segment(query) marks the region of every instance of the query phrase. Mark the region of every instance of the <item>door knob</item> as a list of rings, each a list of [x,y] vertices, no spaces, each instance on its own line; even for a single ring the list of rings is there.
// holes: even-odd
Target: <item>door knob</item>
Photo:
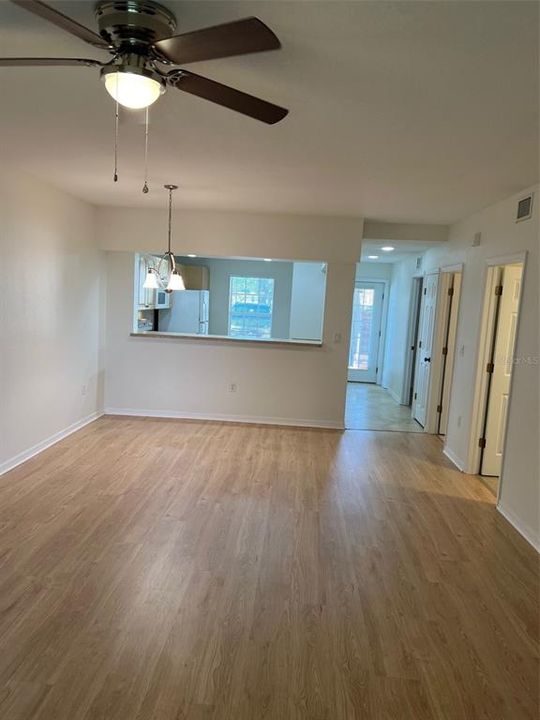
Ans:
[[[424,362],[431,362],[431,357],[424,357]]]

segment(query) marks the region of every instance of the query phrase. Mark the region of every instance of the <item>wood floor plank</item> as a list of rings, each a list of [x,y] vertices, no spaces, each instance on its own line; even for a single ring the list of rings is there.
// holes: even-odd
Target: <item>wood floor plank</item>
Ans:
[[[539,714],[539,571],[537,555],[495,510],[493,494],[476,478],[458,473],[443,456],[438,439],[420,434],[348,432],[149,419],[104,417],[0,478],[0,716],[15,720],[403,720],[536,720]]]

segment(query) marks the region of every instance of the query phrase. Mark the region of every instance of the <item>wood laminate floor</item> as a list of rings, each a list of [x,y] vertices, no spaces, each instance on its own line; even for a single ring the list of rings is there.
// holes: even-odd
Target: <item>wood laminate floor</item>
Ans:
[[[521,720],[538,719],[538,566],[536,554],[495,510],[492,494],[477,478],[461,474],[443,457],[438,439],[418,434],[331,431],[126,418],[103,418],[0,478],[0,717],[4,720]]]

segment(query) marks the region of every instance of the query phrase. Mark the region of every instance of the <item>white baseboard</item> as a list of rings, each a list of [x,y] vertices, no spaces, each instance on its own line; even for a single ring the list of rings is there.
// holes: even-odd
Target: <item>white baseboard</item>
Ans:
[[[465,472],[464,465],[460,459],[449,449],[445,446],[443,449],[443,453],[461,472]]]
[[[100,412],[95,412],[80,420],[72,424],[66,428],[52,435],[28,449],[0,464],[0,475],[4,474],[55,444],[99,418],[104,413]]]
[[[168,410],[164,411],[107,407],[103,413],[107,415],[116,415],[161,418],[242,423],[300,427],[308,427],[339,430],[344,430],[344,423],[330,420],[314,420],[260,416],[251,416],[229,415],[210,413],[201,413],[186,411],[178,411]]]
[[[500,503],[496,506],[498,511],[517,531],[539,554],[540,552],[540,538],[537,531],[535,531],[531,528],[524,525],[521,520],[519,520],[513,512],[506,508]]]

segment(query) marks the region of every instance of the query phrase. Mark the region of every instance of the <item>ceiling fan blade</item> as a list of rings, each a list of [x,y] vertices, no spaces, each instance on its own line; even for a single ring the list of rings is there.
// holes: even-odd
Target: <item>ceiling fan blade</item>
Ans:
[[[75,66],[102,67],[103,63],[97,60],[76,58],[21,58],[0,58],[0,67],[23,67],[46,66]]]
[[[40,0],[11,0],[11,2],[35,14],[77,37],[82,40],[96,47],[108,49],[108,45],[100,36],[79,23],[60,12],[56,10]]]
[[[288,110],[220,83],[182,69],[181,71],[172,71],[168,76],[168,82],[180,90],[192,94],[269,124],[274,124],[280,121],[288,114]]]
[[[203,29],[163,39],[155,43],[154,48],[170,62],[182,65],[193,62],[277,49],[281,47],[279,39],[259,18],[251,17],[240,20]]]

